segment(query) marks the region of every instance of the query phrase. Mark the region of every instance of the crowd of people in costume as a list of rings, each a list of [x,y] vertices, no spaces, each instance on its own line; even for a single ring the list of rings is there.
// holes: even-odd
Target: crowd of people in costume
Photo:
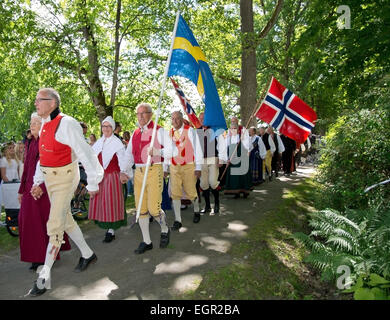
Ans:
[[[74,271],[83,272],[92,263],[97,261],[97,256],[85,240],[81,230],[71,214],[70,203],[81,177],[86,180],[90,197],[88,218],[105,230],[104,243],[111,243],[115,238],[115,230],[127,224],[126,196],[123,192],[123,185],[131,185],[139,215],[138,223],[141,231],[142,239],[134,251],[136,255],[153,249],[149,228],[151,221],[157,221],[161,228],[159,248],[166,248],[170,241],[170,233],[183,227],[181,213],[183,201],[191,202],[193,209],[193,223],[199,223],[203,214],[220,212],[220,193],[237,198],[248,198],[254,187],[277,177],[282,170],[286,176],[292,174],[296,168],[296,159],[302,146],[296,146],[294,140],[277,133],[270,127],[243,127],[235,116],[231,118],[229,129],[218,134],[208,127],[194,128],[184,119],[181,111],[174,111],[171,115],[171,129],[167,130],[157,124],[154,137],[153,109],[149,103],[140,103],[135,110],[139,126],[131,135],[128,131],[121,137],[121,125],[109,116],[101,122],[102,136],[98,139],[93,135],[86,139],[87,126],[60,112],[61,99],[57,91],[51,88],[45,88],[38,91],[35,102],[36,112],[31,116],[30,129],[31,136],[26,141],[23,159],[24,167],[23,173],[19,176],[17,162],[13,163],[11,148],[7,148],[5,159],[8,165],[3,171],[3,157],[1,169],[2,179],[21,179],[19,194],[21,204],[19,219],[21,260],[32,263],[30,268],[35,270],[40,266],[38,278],[30,291],[30,296],[38,296],[46,292],[53,264],[59,257],[59,250],[70,250],[69,237],[80,251],[81,257]],[[162,209],[165,180],[169,176],[169,201],[174,214],[174,223],[169,225],[166,212]],[[200,113],[199,120],[203,124],[204,113]],[[211,195],[214,202],[211,206]]]

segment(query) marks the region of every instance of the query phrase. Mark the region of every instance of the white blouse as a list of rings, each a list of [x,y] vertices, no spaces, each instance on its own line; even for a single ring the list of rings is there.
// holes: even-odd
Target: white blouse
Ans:
[[[12,158],[10,164],[4,156],[0,161],[0,168],[6,168],[6,176],[8,179],[10,181],[14,179],[20,179],[18,169],[19,168],[18,161]]]

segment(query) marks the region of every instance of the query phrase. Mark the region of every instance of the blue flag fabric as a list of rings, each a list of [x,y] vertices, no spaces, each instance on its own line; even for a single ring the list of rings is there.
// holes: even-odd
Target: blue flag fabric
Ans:
[[[204,54],[198,44],[192,32],[180,14],[178,25],[174,42],[171,60],[168,72],[169,77],[175,75],[185,77],[194,83],[197,87],[198,92],[205,104],[204,119],[203,126],[208,126],[215,130],[221,129],[226,130],[227,128],[225,119],[220,100],[214,80],[210,69]]]

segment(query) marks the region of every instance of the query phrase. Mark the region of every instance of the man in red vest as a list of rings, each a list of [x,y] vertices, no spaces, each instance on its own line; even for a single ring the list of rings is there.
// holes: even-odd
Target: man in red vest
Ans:
[[[151,145],[152,135],[154,124],[152,117],[153,111],[151,106],[147,103],[140,103],[136,109],[139,128],[135,130],[130,140],[126,150],[126,154],[130,167],[135,164],[134,187],[134,192],[137,209],[142,187],[148,155],[152,156],[141,206],[139,221],[139,225],[141,229],[143,240],[135,251],[135,254],[142,254],[146,251],[154,248],[150,237],[149,226],[149,214],[159,222],[161,227],[160,248],[167,248],[170,236],[165,214],[161,207],[163,186],[163,180],[164,172],[167,172],[170,159],[172,155],[172,147],[168,132],[161,127],[157,125],[156,135],[153,147]]]
[[[42,118],[42,125],[40,133],[39,153],[40,157],[34,178],[34,184],[31,190],[32,196],[37,199],[43,194],[39,186],[43,182],[45,182],[51,204],[49,219],[47,223],[47,231],[49,238],[44,267],[38,270],[39,276],[30,292],[30,296],[37,296],[45,293],[46,289],[50,289],[50,271],[63,241],[63,235],[65,231],[81,251],[81,256],[74,272],[80,272],[85,270],[89,264],[96,261],[97,257],[87,244],[78,225],[74,220],[70,208],[70,203],[80,179],[78,160],[82,163],[87,174],[88,184],[87,188],[91,198],[99,192],[98,184],[102,180],[104,171],[92,149],[84,138],[81,126],[75,119],[60,112],[60,97],[57,91],[51,88],[45,88],[39,90],[36,96],[35,104],[38,115]]]
[[[173,147],[178,149],[178,155],[171,159],[170,173],[171,189],[171,195],[173,204],[173,208],[175,216],[175,221],[172,228],[174,230],[178,230],[182,227],[181,214],[181,199],[184,191],[187,199],[191,200],[194,205],[194,218],[200,215],[199,203],[197,197],[196,183],[198,178],[201,176],[201,169],[203,161],[203,157],[202,148],[200,144],[199,139],[194,129],[189,126],[184,124],[183,114],[179,111],[174,111],[171,116],[172,124],[173,127],[170,132],[170,136],[173,142]]]

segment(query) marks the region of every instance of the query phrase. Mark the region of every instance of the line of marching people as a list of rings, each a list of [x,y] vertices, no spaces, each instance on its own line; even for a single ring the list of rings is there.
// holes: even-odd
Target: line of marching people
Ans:
[[[110,243],[115,239],[115,230],[127,224],[127,220],[122,185],[133,179],[135,202],[140,214],[138,222],[142,239],[133,252],[138,255],[154,249],[149,229],[151,218],[160,224],[160,238],[159,247],[163,249],[170,245],[170,232],[182,228],[181,209],[181,200],[185,198],[193,203],[193,223],[200,223],[202,213],[220,213],[220,193],[247,198],[253,186],[278,175],[281,159],[286,175],[293,169],[289,140],[278,136],[269,128],[258,136],[255,128],[247,129],[238,124],[238,118],[232,118],[229,130],[216,132],[206,127],[195,129],[186,123],[181,112],[176,111],[171,114],[172,129],[167,130],[156,124],[155,139],[151,137],[154,131],[153,110],[149,103],[140,103],[136,109],[138,127],[131,136],[126,147],[114,132],[116,125],[111,116],[101,122],[102,136],[91,147],[86,140],[79,122],[60,111],[61,100],[57,91],[49,87],[38,91],[35,101],[37,113],[32,118],[32,129],[36,123],[33,148],[29,149],[26,156],[29,164],[25,170],[25,184],[21,198],[21,215],[31,214],[29,209],[35,205],[38,216],[40,200],[45,202],[46,221],[41,220],[46,234],[40,248],[40,261],[38,271],[38,277],[29,293],[32,296],[39,296],[50,288],[51,270],[60,250],[64,250],[69,237],[80,251],[80,258],[74,270],[81,273],[98,260],[97,255],[85,240],[82,232],[71,214],[70,203],[80,180],[79,161],[85,170],[90,201],[88,217],[106,231],[103,242]],[[173,225],[169,225],[165,211],[161,208],[164,180],[169,175],[174,220]],[[205,206],[200,208],[200,193],[204,196]],[[141,203],[139,204],[142,186],[146,183]],[[198,116],[202,125],[204,115]],[[215,201],[212,209],[211,195]],[[151,160],[147,169],[148,156]]]

